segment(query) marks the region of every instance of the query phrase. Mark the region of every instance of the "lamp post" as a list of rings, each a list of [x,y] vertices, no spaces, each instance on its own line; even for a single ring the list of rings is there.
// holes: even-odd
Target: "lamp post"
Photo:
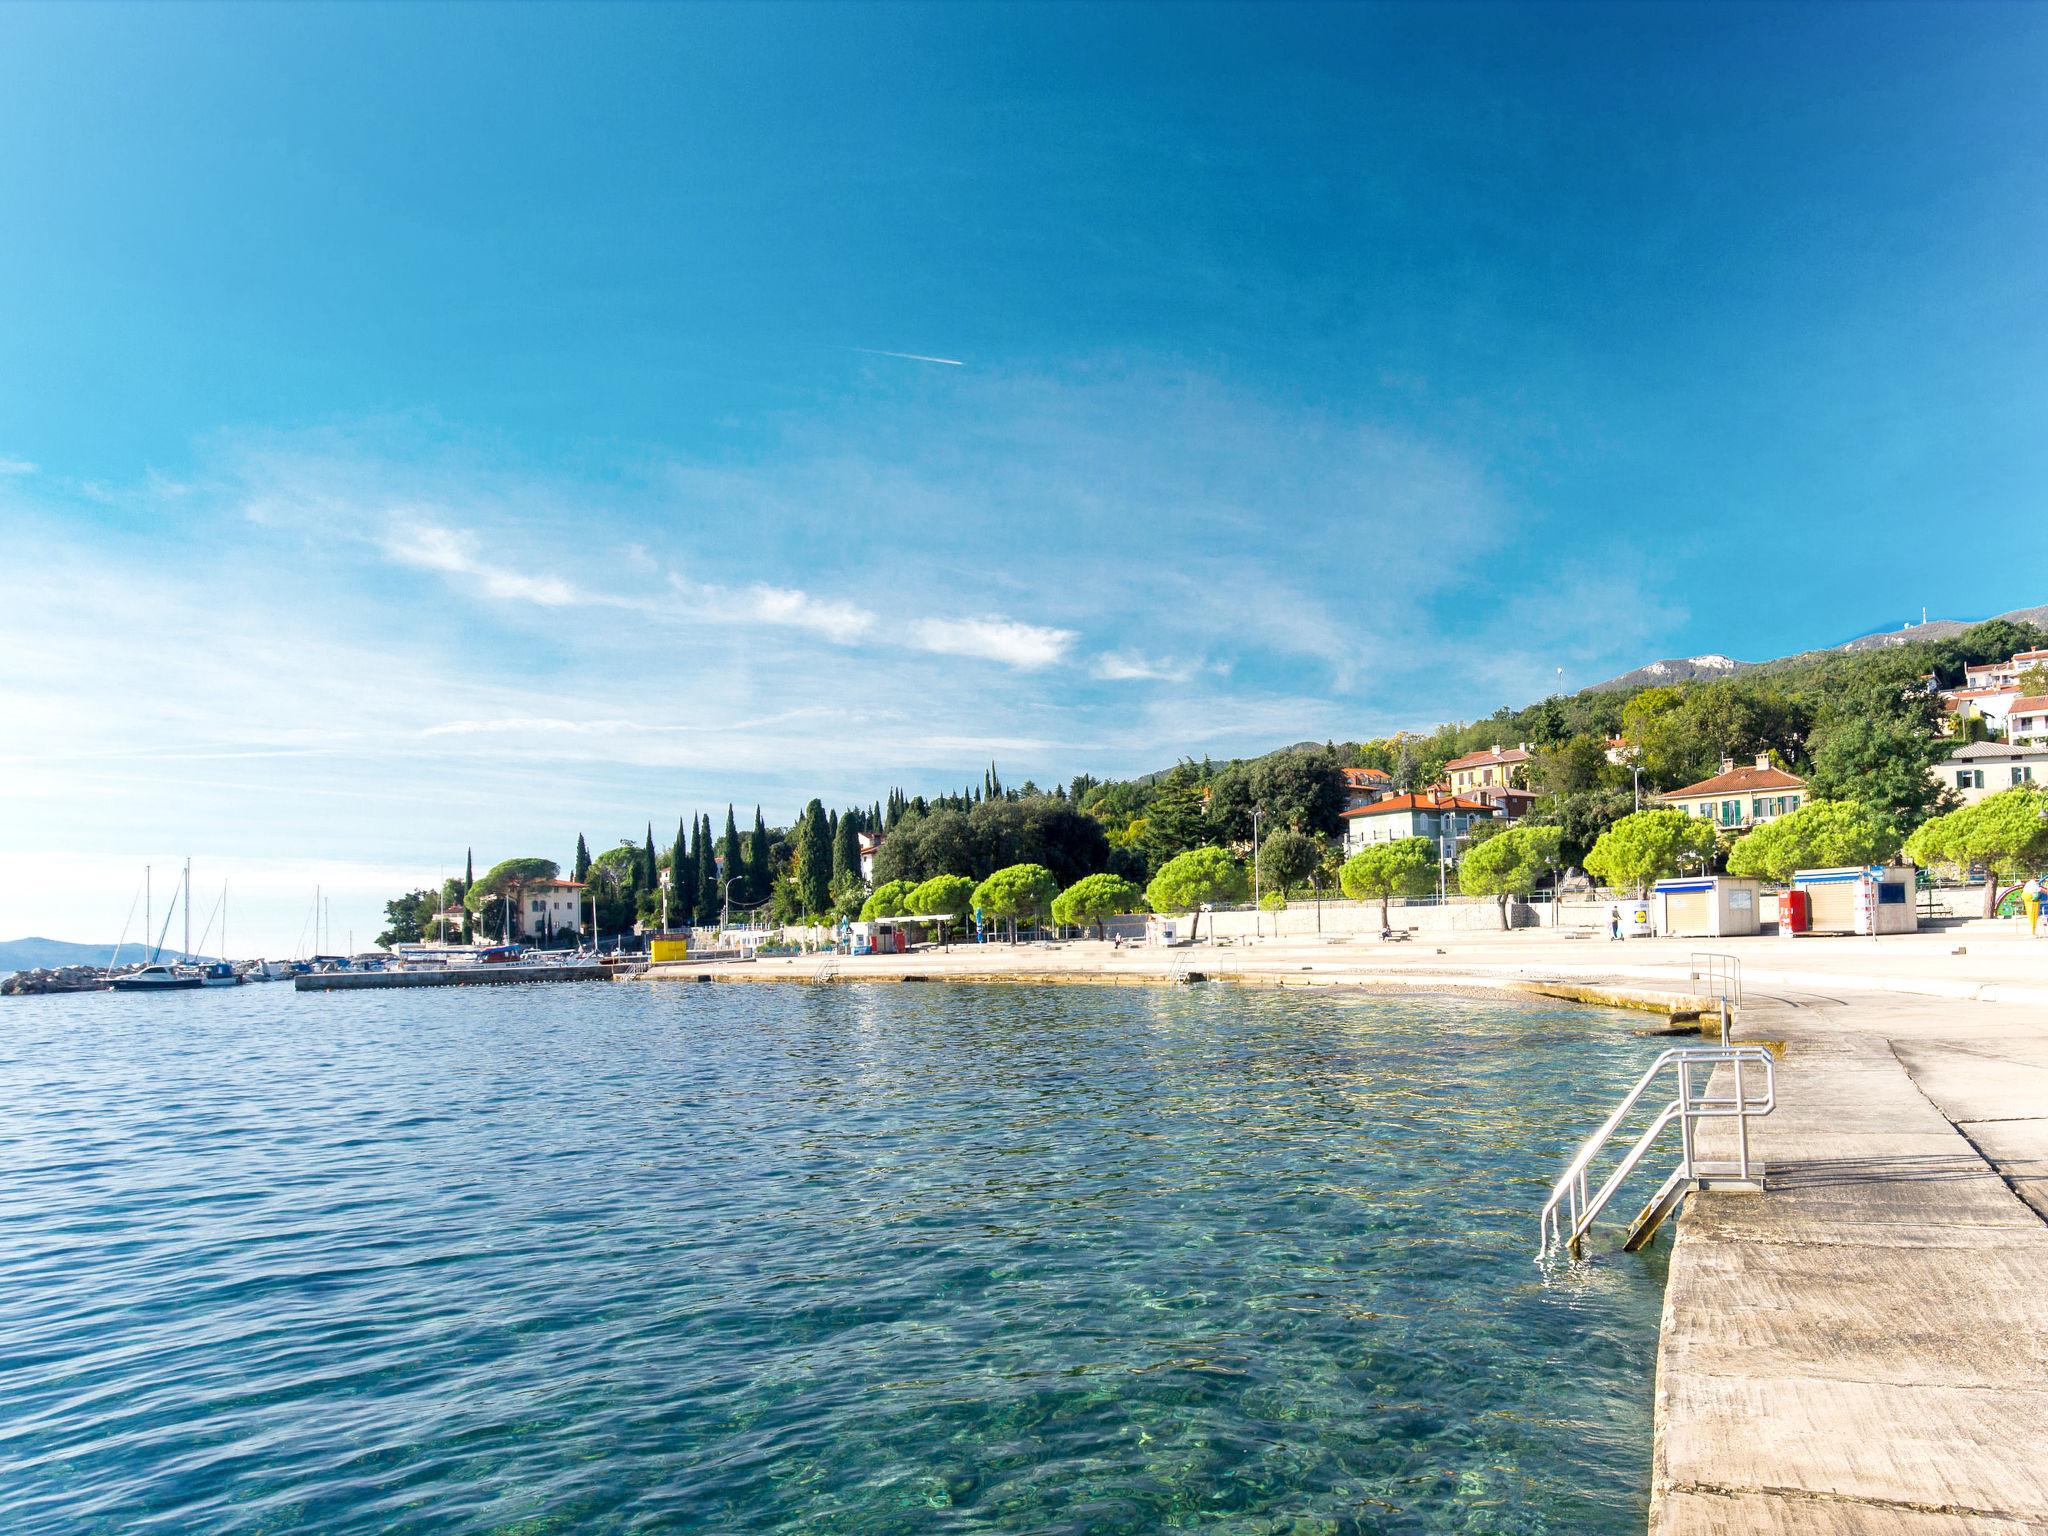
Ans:
[[[743,876],[736,875],[726,879],[721,886],[721,911],[720,938],[722,944],[729,922],[729,898],[730,886]]]

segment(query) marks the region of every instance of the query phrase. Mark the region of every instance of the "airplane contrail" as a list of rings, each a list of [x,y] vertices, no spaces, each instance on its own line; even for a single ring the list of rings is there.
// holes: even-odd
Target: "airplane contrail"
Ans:
[[[863,354],[951,366],[965,366],[963,360],[851,346],[848,350]]]

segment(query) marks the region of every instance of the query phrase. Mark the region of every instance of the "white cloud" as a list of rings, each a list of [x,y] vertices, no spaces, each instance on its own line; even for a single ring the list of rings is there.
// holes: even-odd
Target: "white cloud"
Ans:
[[[38,472],[38,465],[26,460],[0,456],[0,476],[21,476],[32,475]]]
[[[1063,661],[1079,634],[1074,630],[1036,625],[999,618],[968,619],[918,619],[907,625],[907,637],[916,648],[937,654],[961,656],[992,661],[1025,670],[1035,670]]]
[[[1153,658],[1136,651],[1104,652],[1095,659],[1091,671],[1096,678],[1109,681],[1153,681],[1186,682],[1198,671],[1198,663],[1183,663],[1170,658]]]
[[[869,634],[877,623],[877,615],[856,605],[817,597],[800,590],[758,584],[745,589],[756,621],[812,631],[841,644],[853,643]]]
[[[449,576],[472,578],[484,595],[497,600],[532,603],[553,607],[566,607],[590,601],[578,588],[556,577],[533,574],[484,561],[474,553],[478,541],[474,534],[426,523],[395,524],[381,545],[388,557],[400,564]]]

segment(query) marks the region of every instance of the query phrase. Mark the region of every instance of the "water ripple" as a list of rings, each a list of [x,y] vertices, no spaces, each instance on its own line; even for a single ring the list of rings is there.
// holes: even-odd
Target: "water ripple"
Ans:
[[[31,999],[8,1007],[0,1074],[0,1502],[8,1532],[754,1532],[831,1536],[902,1532],[1595,1533],[1641,1529],[1660,1269],[1628,1259],[1547,1280],[1528,1260],[1533,1212],[1563,1151],[1655,1050],[1607,1015],[1578,1009],[1267,993],[932,987],[561,988],[306,997],[260,986],[229,994]]]

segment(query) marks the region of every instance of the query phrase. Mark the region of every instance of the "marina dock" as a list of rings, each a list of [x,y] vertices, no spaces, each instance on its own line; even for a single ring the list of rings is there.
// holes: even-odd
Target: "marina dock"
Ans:
[[[301,991],[336,991],[594,981],[610,980],[618,968],[594,962],[582,964],[484,964],[404,971],[340,971],[303,974],[294,978],[294,989]]]

